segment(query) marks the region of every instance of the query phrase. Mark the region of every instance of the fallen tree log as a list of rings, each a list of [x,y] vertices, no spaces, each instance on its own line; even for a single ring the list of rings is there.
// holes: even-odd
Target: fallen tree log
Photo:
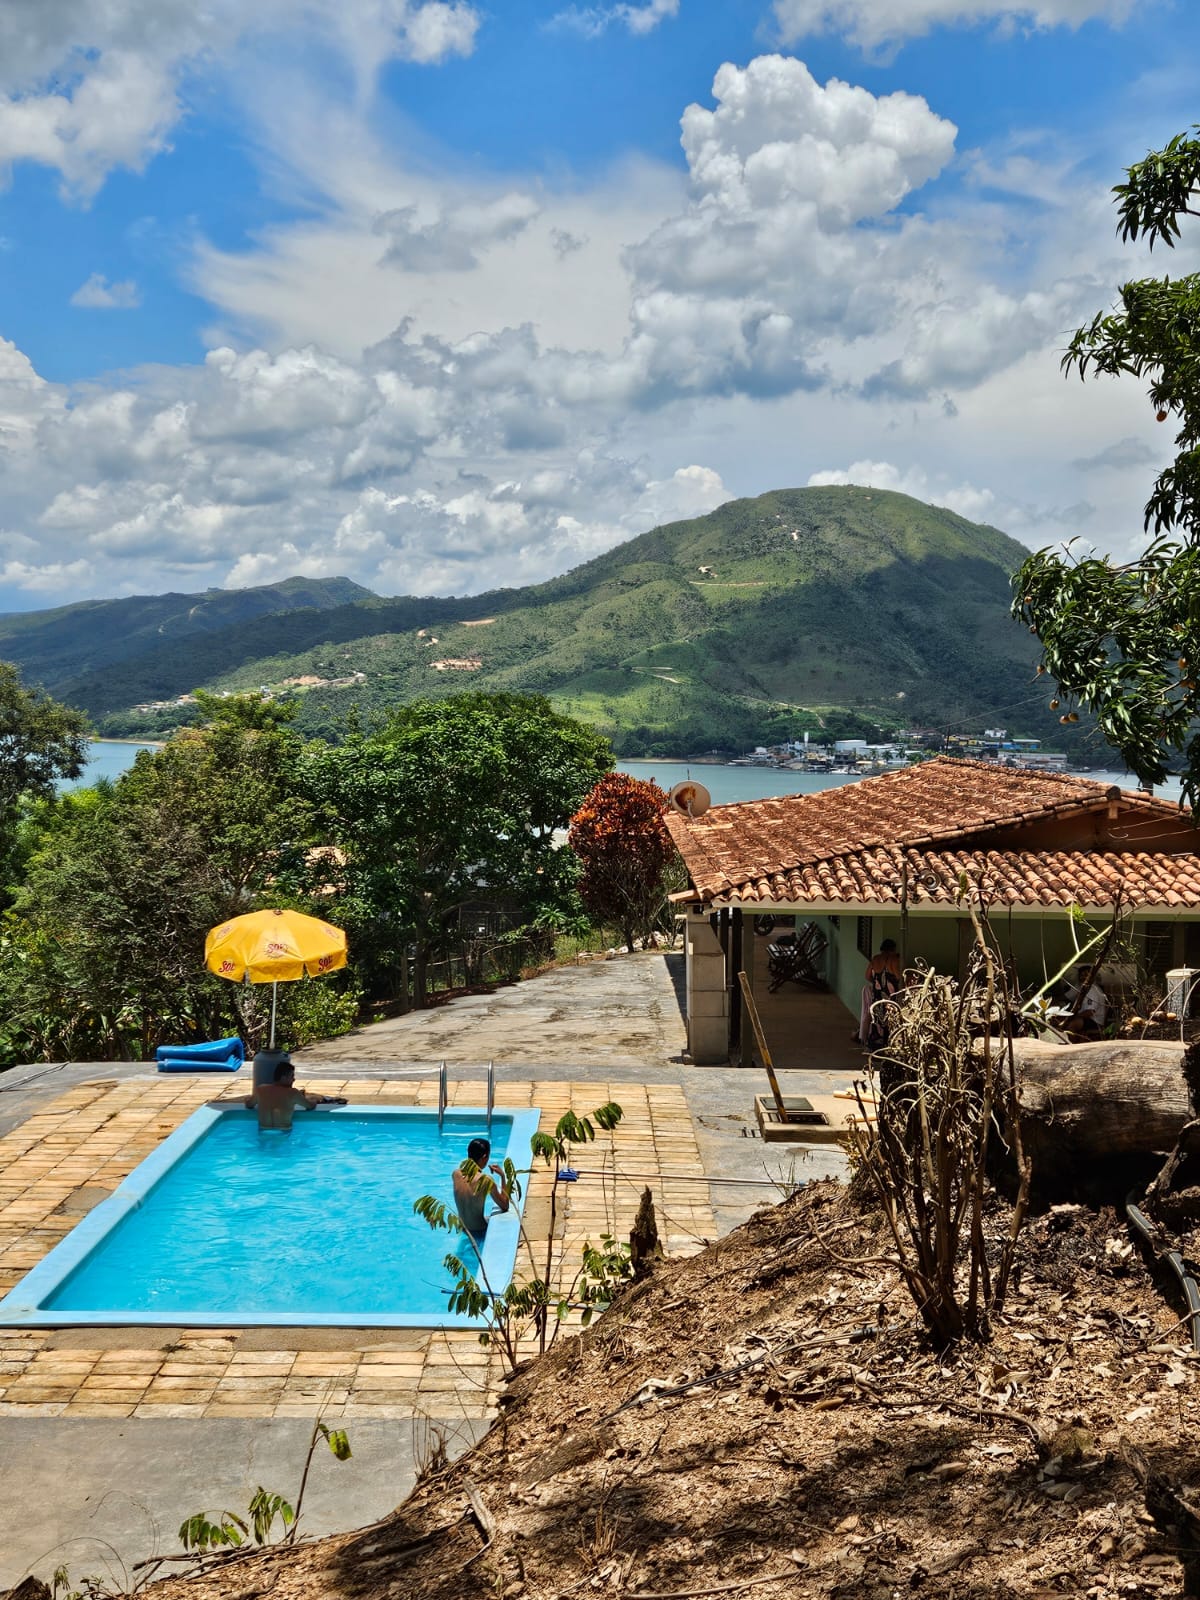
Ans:
[[[1024,1146],[1045,1178],[1048,1162],[1066,1161],[1075,1171],[1090,1160],[1170,1151],[1185,1124],[1197,1114],[1189,1084],[1188,1052],[1184,1044],[1167,1041],[1106,1040],[1061,1046],[1028,1038],[1012,1041],[1018,1076]]]

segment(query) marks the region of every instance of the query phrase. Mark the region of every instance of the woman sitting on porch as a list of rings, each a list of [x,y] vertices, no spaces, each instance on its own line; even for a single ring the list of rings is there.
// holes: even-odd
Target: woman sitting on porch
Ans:
[[[877,1049],[887,1042],[888,1030],[884,1012],[874,1013],[873,1009],[877,1002],[890,1000],[899,991],[901,973],[899,953],[894,940],[884,939],[877,954],[867,963],[864,983],[861,993],[859,1030],[853,1039],[871,1050]]]

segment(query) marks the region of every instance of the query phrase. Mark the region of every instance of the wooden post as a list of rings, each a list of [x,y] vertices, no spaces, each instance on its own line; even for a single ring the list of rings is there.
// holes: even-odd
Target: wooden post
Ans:
[[[747,974],[744,970],[737,973],[745,1012],[751,1023],[760,1056],[768,1077],[780,1122],[787,1124],[790,1119],[777,1078]]]

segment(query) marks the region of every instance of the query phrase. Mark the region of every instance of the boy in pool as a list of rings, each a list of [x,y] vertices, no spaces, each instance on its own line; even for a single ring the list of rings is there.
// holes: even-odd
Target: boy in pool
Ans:
[[[487,1225],[484,1208],[488,1196],[494,1197],[499,1212],[504,1213],[509,1210],[510,1196],[507,1182],[502,1167],[489,1161],[491,1150],[490,1142],[482,1137],[471,1140],[467,1149],[468,1162],[477,1170],[470,1176],[463,1170],[467,1163],[455,1169],[452,1180],[456,1212],[466,1232],[479,1239],[485,1233]],[[498,1186],[485,1176],[490,1170],[499,1180]]]
[[[295,1108],[310,1110],[322,1105],[343,1105],[347,1103],[344,1098],[313,1095],[295,1086],[295,1069],[290,1060],[284,1059],[275,1068],[272,1083],[259,1085],[245,1102],[248,1108],[257,1110],[259,1128],[286,1131],[291,1129]]]

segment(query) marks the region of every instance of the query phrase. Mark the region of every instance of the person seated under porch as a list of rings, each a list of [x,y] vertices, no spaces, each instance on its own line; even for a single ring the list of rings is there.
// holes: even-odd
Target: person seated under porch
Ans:
[[[1085,1040],[1099,1037],[1107,1021],[1108,1000],[1095,969],[1086,965],[1077,968],[1077,984],[1068,986],[1069,1003],[1075,1012],[1066,1030],[1070,1036]]]
[[[891,999],[899,990],[901,979],[900,957],[895,940],[884,939],[878,952],[868,962],[860,998],[859,1032],[851,1038],[868,1049],[877,1049],[886,1043],[888,1030],[882,1007],[878,1013],[873,1009],[877,1003]]]

